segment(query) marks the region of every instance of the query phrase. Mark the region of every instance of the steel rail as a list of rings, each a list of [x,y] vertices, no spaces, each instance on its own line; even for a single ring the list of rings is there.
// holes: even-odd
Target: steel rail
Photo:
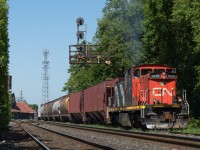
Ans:
[[[27,131],[19,124],[19,125],[31,138],[44,150],[50,150],[48,147],[39,140],[37,138]]]
[[[182,146],[192,147],[196,148],[200,148],[200,139],[197,138],[183,137],[178,136],[174,135],[166,135],[155,133],[136,132],[134,131],[126,131],[113,129],[109,129],[92,127],[88,127],[79,125],[69,124],[68,123],[44,122],[48,124],[60,126],[74,128],[84,130],[93,131],[103,133],[111,134],[116,135],[129,137],[141,139],[155,141],[165,143],[174,144]]]
[[[79,141],[81,142],[97,148],[109,150],[115,150],[113,148],[99,144],[88,141],[74,136],[65,134],[57,131],[53,130],[38,126],[39,125],[34,125],[37,127],[51,132],[61,135],[65,137],[70,138],[74,140]]]
[[[193,135],[199,137],[200,137],[200,134],[196,134],[192,133],[182,132],[170,131],[169,133],[183,135]]]

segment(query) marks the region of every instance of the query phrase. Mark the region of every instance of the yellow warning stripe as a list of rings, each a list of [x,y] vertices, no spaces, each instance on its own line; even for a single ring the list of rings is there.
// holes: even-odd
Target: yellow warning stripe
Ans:
[[[109,112],[122,111],[128,111],[133,110],[137,110],[147,107],[143,105],[141,106],[136,105],[138,106],[134,106],[122,107],[115,107],[117,108],[113,107],[109,108]]]
[[[151,107],[156,108],[169,107],[175,108],[179,108],[181,106],[179,105],[165,105],[159,104],[161,105],[151,105]]]
[[[146,108],[146,106],[145,105],[141,105],[139,106],[138,104],[137,106],[133,106],[121,107],[111,107],[109,108],[109,112],[121,111],[125,111],[138,110]],[[163,105],[159,104],[161,105],[151,105],[152,108],[162,108],[166,107],[171,108],[169,107],[176,108],[180,108],[180,105]]]

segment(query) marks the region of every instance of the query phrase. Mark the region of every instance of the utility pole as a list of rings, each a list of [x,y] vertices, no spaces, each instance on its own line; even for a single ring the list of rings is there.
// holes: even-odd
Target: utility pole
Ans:
[[[43,69],[42,82],[43,80],[42,89],[42,104],[43,104],[49,101],[49,76],[48,72],[50,60],[49,62],[49,56],[50,54],[48,49],[44,49],[43,52],[43,59],[42,63],[43,65]]]

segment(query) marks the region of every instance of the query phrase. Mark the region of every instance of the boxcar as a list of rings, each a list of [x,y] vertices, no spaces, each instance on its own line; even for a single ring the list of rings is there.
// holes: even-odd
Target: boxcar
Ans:
[[[84,91],[84,111],[87,124],[88,123],[95,123],[93,122],[100,123],[104,123],[108,121],[109,120],[108,109],[108,101],[113,95],[113,88],[115,84],[119,79],[111,79],[98,84],[94,86],[90,87],[85,90]]]
[[[75,123],[82,122],[85,120],[83,113],[84,113],[83,106],[84,105],[83,92],[80,91],[80,92],[73,93],[69,95],[69,101],[70,99],[69,104],[70,120],[70,121]]]

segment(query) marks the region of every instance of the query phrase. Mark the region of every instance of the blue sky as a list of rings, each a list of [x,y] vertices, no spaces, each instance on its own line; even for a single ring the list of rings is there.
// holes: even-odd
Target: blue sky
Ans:
[[[97,20],[103,16],[102,10],[105,6],[106,0],[9,0],[8,4],[10,8],[9,13],[9,25],[8,27],[10,43],[10,59],[9,72],[12,76],[12,92],[14,92],[16,97],[20,97],[20,89],[23,93],[23,96],[29,104],[40,104],[42,101],[42,63],[43,57],[42,53],[44,49],[49,49],[50,53],[49,76],[50,74],[49,87],[49,95],[50,99],[54,99],[66,94],[60,91],[69,77],[68,71],[69,67],[68,50],[69,45],[76,44],[77,41],[76,34],[77,29],[76,22],[77,17],[83,17],[87,26],[87,32],[86,41],[91,42],[97,27]]]

